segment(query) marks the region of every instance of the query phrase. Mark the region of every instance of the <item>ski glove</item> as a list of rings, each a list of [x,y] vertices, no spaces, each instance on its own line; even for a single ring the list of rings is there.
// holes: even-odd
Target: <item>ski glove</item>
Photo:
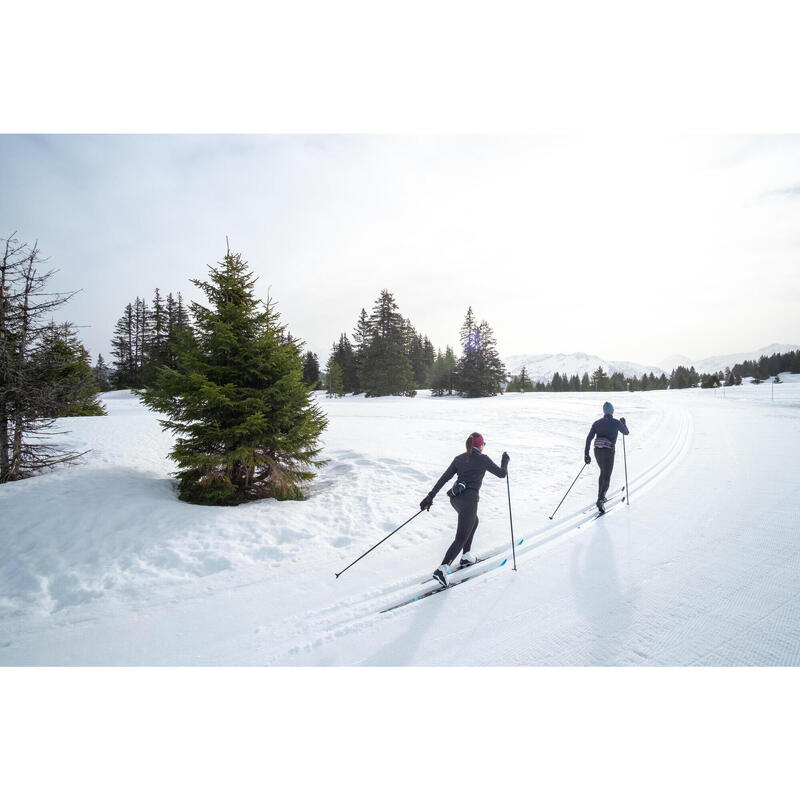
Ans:
[[[591,463],[591,457],[587,454],[585,454],[585,464],[587,464],[587,465]]]
[[[420,510],[430,510],[433,500],[432,496],[429,493],[420,503]]]
[[[508,453],[504,451],[501,458],[501,466],[504,467],[509,463],[510,457]]]
[[[619,421],[624,425],[626,425],[626,421],[624,417],[620,417]]]

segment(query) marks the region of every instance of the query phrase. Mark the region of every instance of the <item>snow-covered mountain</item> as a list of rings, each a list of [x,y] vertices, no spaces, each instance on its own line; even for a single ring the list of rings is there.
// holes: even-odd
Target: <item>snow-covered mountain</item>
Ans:
[[[676,366],[694,366],[698,373],[707,373],[721,370],[747,360],[757,360],[763,355],[770,355],[800,349],[800,345],[774,343],[755,351],[714,356],[695,360],[686,355],[674,354],[660,361],[658,365],[646,365],[625,361],[610,361],[595,355],[579,352],[568,354],[530,354],[514,355],[504,359],[507,371],[514,375],[518,374],[524,364],[531,380],[549,382],[555,372],[571,376],[575,374],[582,376],[585,371],[590,374],[600,366],[609,375],[615,372],[622,372],[627,378],[652,373],[657,376],[663,373],[669,375]]]
[[[622,372],[627,378],[652,373],[659,376],[663,370],[655,366],[649,366],[626,361],[609,361],[598,356],[580,352],[570,354],[531,354],[515,355],[504,359],[506,369],[513,375],[519,374],[523,364],[531,380],[549,382],[555,372],[571,376],[575,374],[581,376],[585,373],[592,374],[600,365],[609,376],[615,372]]]
[[[727,367],[731,367],[747,360],[757,360],[763,355],[769,356],[776,353],[783,353],[800,349],[800,345],[782,344],[774,343],[758,350],[748,352],[714,356],[696,360],[684,355],[672,355],[659,362],[659,368],[668,374],[676,367],[680,365],[688,367],[693,365],[699,373],[708,373],[723,370]]]

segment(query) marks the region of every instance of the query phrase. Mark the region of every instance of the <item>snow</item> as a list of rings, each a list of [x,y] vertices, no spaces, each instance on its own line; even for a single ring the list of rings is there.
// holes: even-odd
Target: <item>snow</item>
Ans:
[[[590,376],[598,367],[602,367],[607,375],[620,372],[627,377],[639,377],[644,374],[654,373],[657,377],[664,371],[658,367],[643,365],[627,361],[612,361],[581,352],[569,354],[530,354],[509,356],[504,362],[507,370],[514,375],[518,375],[524,365],[530,379],[534,382],[538,381],[549,382],[555,372],[571,377],[576,374],[581,378],[585,372]]]
[[[600,365],[608,376],[619,371],[627,377],[639,377],[644,374],[652,373],[657,377],[663,373],[669,375],[677,366],[694,367],[699,374],[717,372],[748,360],[758,361],[761,356],[789,352],[800,349],[800,345],[780,344],[773,344],[755,351],[713,356],[698,360],[685,355],[675,354],[664,359],[656,366],[649,366],[627,361],[608,360],[595,355],[578,352],[570,354],[524,354],[508,356],[504,361],[507,371],[517,376],[524,365],[531,380],[549,382],[555,372],[569,376],[577,374],[580,378],[585,373],[592,374]]]
[[[489,399],[352,397],[317,400],[329,416],[324,465],[305,502],[263,501],[235,508],[194,507],[177,500],[170,472],[170,437],[130,392],[104,394],[108,417],[62,420],[69,446],[92,451],[79,465],[0,487],[0,665],[799,665],[800,656],[800,499],[796,493],[800,418],[800,376],[782,375],[783,384],[644,393],[512,394]],[[508,563],[443,593],[384,614],[379,611],[412,594],[440,560],[454,531],[454,516],[442,491],[430,512],[421,515],[336,580],[339,571],[416,512],[419,503],[473,429],[485,434],[489,456],[511,453],[509,480],[517,547],[517,572]],[[625,441],[631,491],[630,506],[619,504],[595,523],[579,512],[596,493],[596,465],[587,467],[552,523],[548,518],[582,465],[584,436],[607,398],[627,420],[632,434]],[[479,554],[509,547],[507,482],[486,475],[474,548]],[[611,490],[624,485],[623,452],[619,446]]]
[[[770,356],[774,354],[781,354],[800,349],[798,345],[774,343],[754,351],[712,356],[702,359],[694,359],[684,355],[672,355],[659,362],[659,369],[669,375],[673,369],[679,366],[689,367],[693,365],[698,373],[708,373],[722,371],[727,367],[732,367],[745,361],[757,361],[763,356]]]

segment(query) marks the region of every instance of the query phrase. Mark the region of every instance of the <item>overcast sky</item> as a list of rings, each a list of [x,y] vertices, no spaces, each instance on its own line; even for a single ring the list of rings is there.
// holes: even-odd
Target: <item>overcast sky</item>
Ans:
[[[752,350],[771,343],[800,343],[800,137],[604,137],[162,136],[4,136],[0,137],[0,235],[38,243],[50,266],[60,270],[53,287],[60,290],[82,289],[61,315],[79,325],[90,353],[109,356],[111,332],[125,305],[138,295],[151,298],[154,288],[201,300],[189,281],[224,256],[226,235],[259,277],[257,288],[264,297],[269,287],[285,322],[325,362],[333,339],[352,329],[362,306],[369,311],[381,288],[392,290],[403,314],[438,347],[458,344],[458,330],[468,305],[494,327],[501,355],[579,351],[651,365],[676,352],[695,358]]]

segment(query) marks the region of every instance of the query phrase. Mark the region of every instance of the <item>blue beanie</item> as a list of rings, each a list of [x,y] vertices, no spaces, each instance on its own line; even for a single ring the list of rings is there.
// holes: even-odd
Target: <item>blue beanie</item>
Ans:
[[[603,406],[603,410],[604,414],[612,414],[614,413],[614,409],[613,405],[609,402],[605,402]]]

